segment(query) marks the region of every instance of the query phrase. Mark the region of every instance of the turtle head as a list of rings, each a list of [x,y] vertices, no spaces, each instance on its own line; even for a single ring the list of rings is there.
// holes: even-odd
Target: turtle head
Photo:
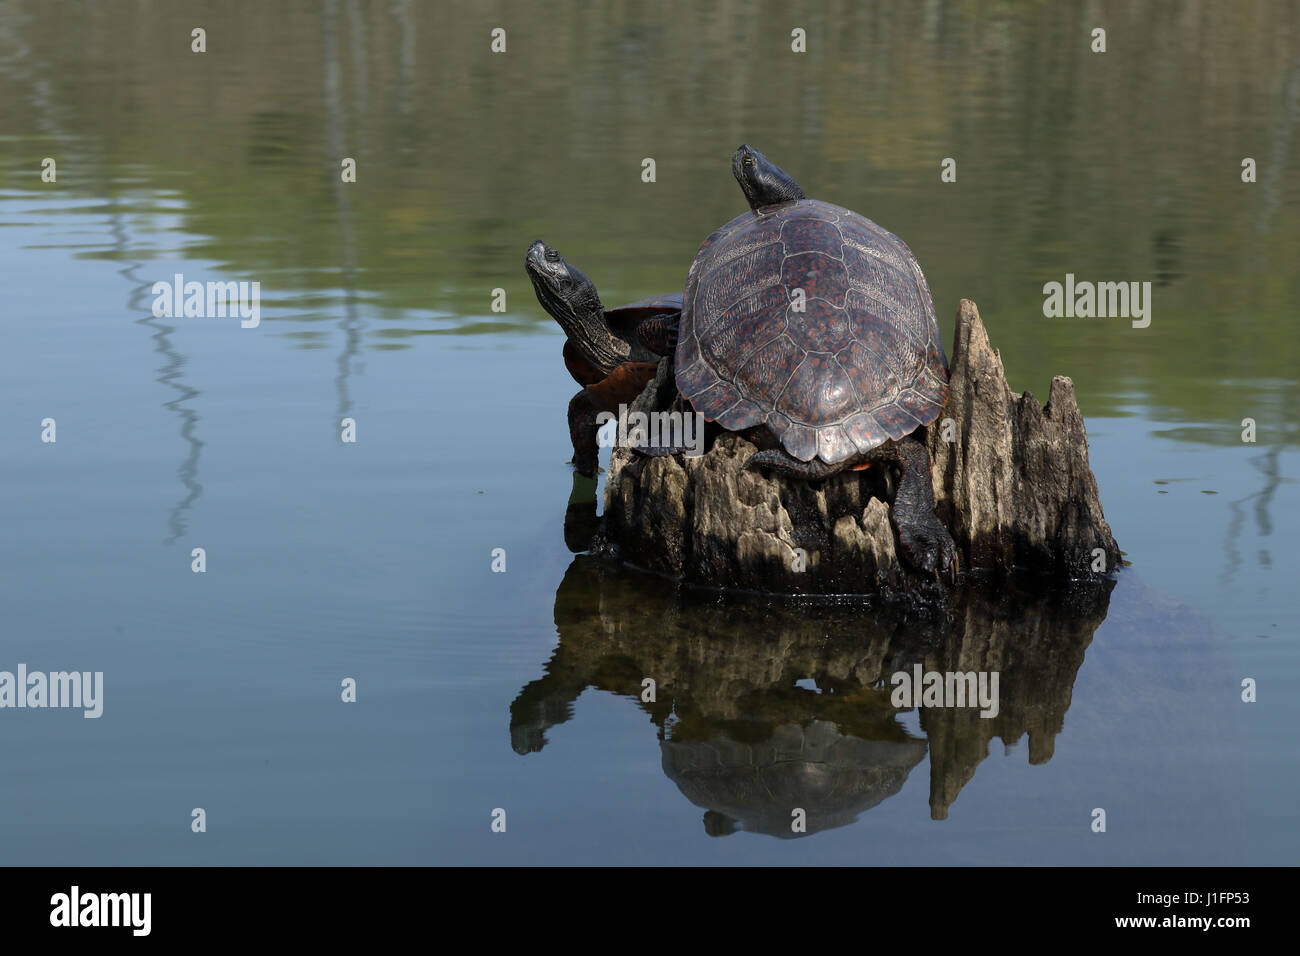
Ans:
[[[595,311],[604,312],[594,284],[589,278],[567,262],[557,250],[539,239],[531,244],[526,255],[525,266],[541,304],[566,329],[584,313]]]
[[[740,145],[733,157],[733,172],[753,210],[757,211],[761,207],[797,200],[805,198],[802,189],[790,176],[758,150],[747,145]]]
[[[526,255],[525,266],[540,304],[558,323],[586,359],[607,374],[627,359],[630,350],[627,344],[613,335],[605,319],[605,313],[594,284],[586,275],[568,263],[558,251],[541,240],[536,240],[529,247]]]

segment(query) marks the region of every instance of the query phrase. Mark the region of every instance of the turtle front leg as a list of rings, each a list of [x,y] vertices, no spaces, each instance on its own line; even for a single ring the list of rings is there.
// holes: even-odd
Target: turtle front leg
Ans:
[[[677,344],[680,313],[664,313],[645,320],[636,327],[635,334],[640,344],[656,355],[665,356],[673,355]]]
[[[657,372],[658,362],[625,362],[600,381],[587,387],[571,400],[568,412],[571,436],[574,448],[574,463],[580,475],[590,477],[596,474],[598,457],[598,415],[603,412],[621,415],[623,407],[634,401]]]
[[[904,557],[913,567],[928,572],[945,571],[956,577],[958,556],[955,544],[948,531],[936,516],[928,451],[923,443],[912,437],[907,437],[881,449],[881,456],[899,461],[903,469],[891,511],[891,518],[897,532]]]
[[[597,416],[598,410],[595,406],[588,391],[584,389],[576,394],[569,403],[568,412],[569,429],[573,446],[573,464],[580,475],[590,478],[596,475],[598,460],[598,433]]]

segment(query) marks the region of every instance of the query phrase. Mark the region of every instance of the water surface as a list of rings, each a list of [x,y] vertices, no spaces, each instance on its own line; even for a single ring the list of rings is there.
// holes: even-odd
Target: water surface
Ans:
[[[0,710],[0,844],[9,863],[1292,863],[1296,858],[1296,599],[1298,347],[1300,18],[1294,5],[830,4],[792,16],[783,4],[507,6],[482,10],[410,3],[234,3],[132,7],[0,2],[0,253],[6,297],[0,367],[1,668],[104,671],[105,712]],[[744,207],[728,159],[740,141],[759,145],[816,196],[856,209],[905,238],[926,269],[948,344],[959,298],[976,300],[1014,388],[1045,396],[1053,373],[1074,377],[1107,517],[1131,564],[1101,596],[970,600],[950,624],[895,619],[877,606],[797,607],[676,593],[662,580],[612,571],[566,549],[562,521],[574,486],[563,410],[575,388],[560,362],[561,333],[536,303],[521,264],[528,241],[543,236],[596,280],[608,305],[680,288],[698,242]],[[973,661],[1006,673],[1000,718],[894,710],[877,682],[895,668]],[[1065,277],[1153,282],[1153,321],[1043,318],[1042,285]],[[261,282],[261,325],[245,330],[232,318],[154,318],[151,285],[173,277]],[[782,840],[776,810],[798,798],[815,810],[810,834]],[[651,670],[666,688],[655,705],[641,703],[638,680]],[[1108,28],[1107,53],[1088,51],[1092,26]],[[809,53],[790,53],[792,27],[807,29]],[[1239,702],[1244,677],[1259,680],[1259,703]],[[208,53],[189,51],[193,26],[206,27]],[[491,54],[489,31],[507,29],[507,53]],[[1090,832],[1094,807],[1107,809],[1108,833]],[[340,182],[341,158],[357,160],[357,182]],[[207,810],[208,833],[190,832],[194,807]],[[357,703],[339,701],[343,678],[357,680]],[[1241,182],[1242,158],[1257,160],[1258,182]],[[56,158],[57,183],[40,181],[43,158]],[[355,419],[358,441],[340,442],[341,419]],[[493,809],[507,810],[507,833],[490,832]],[[57,420],[57,443],[39,440],[44,418]],[[939,181],[945,157],[957,160],[957,182]],[[189,570],[194,547],[206,549],[207,572]],[[1242,419],[1257,421],[1258,442],[1242,443]]]

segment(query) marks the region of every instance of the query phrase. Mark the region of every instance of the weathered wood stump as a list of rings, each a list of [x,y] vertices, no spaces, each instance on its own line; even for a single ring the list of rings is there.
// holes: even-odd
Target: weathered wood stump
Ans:
[[[594,550],[698,586],[792,594],[854,594],[880,591],[918,593],[938,586],[933,576],[919,575],[900,561],[889,511],[897,475],[880,466],[810,482],[745,471],[742,466],[756,449],[738,435],[712,429],[708,450],[701,456],[646,457],[622,446],[612,449],[602,522]],[[1121,563],[1120,550],[1104,517],[1088,455],[1086,432],[1069,377],[1054,377],[1045,408],[1030,394],[1010,391],[998,350],[992,348],[974,302],[961,300],[949,369],[950,397],[939,420],[926,429],[937,514],[954,537],[962,569],[1031,574],[1063,580],[1105,577]],[[681,410],[668,359],[663,360],[658,375],[637,400],[633,411]]]

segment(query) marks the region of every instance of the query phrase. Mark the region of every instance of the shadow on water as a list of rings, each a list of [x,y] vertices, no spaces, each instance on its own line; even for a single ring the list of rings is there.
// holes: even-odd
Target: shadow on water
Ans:
[[[664,773],[690,801],[705,810],[704,829],[713,836],[743,830],[790,838],[793,809],[807,811],[807,834],[843,826],[900,791],[910,772],[930,753],[929,815],[941,821],[984,759],[994,736],[1009,746],[1027,734],[1030,764],[1050,761],[1070,703],[1074,682],[1094,633],[1105,618],[1113,583],[1051,595],[967,588],[943,611],[925,613],[884,603],[774,602],[760,598],[682,591],[660,578],[620,569],[589,555],[577,555],[557,589],[554,614],[560,642],[543,675],[525,686],[509,708],[512,746],[519,755],[537,752],[546,746],[548,732],[572,718],[575,700],[589,687],[632,698],[656,726]],[[920,708],[920,739],[900,721],[908,709],[893,706],[891,675],[921,671],[998,673],[996,716],[982,717],[979,707]]]

